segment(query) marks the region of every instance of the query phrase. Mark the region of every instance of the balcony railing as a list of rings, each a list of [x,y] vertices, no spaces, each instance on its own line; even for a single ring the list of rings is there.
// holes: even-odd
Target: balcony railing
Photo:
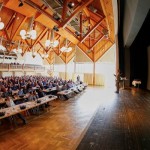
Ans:
[[[17,71],[15,70],[20,71],[45,71],[45,67],[38,65],[22,64],[24,65],[18,64],[2,64],[1,62],[0,67],[0,71]]]

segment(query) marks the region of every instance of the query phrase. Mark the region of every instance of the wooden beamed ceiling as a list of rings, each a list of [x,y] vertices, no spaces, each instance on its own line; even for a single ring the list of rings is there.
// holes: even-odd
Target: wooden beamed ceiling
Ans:
[[[41,55],[46,52],[49,56],[47,60],[50,64],[54,63],[54,58],[57,54],[66,64],[74,57],[75,53],[75,48],[76,46],[95,63],[114,43],[114,24],[113,15],[112,0],[75,0],[60,0],[23,0],[23,7],[18,7],[20,1],[16,0],[3,0],[3,6],[0,12],[0,16],[5,25],[4,29],[0,31],[0,37],[3,37],[3,44],[9,52],[14,48],[18,48],[18,43],[20,43],[20,47],[23,49],[22,56],[28,51],[32,51],[33,49]],[[37,38],[34,40],[28,39],[22,40],[20,34],[21,29],[28,30],[31,18],[34,17],[33,27],[37,32]],[[59,41],[59,45],[54,48],[48,47],[50,48],[45,47],[45,41],[51,37],[50,32],[55,26],[60,30],[54,33],[54,39]],[[67,53],[68,52],[61,52],[60,49],[64,45],[66,37],[68,40],[68,46],[72,47],[72,51]],[[71,8],[67,5],[71,2],[74,2],[75,6]]]

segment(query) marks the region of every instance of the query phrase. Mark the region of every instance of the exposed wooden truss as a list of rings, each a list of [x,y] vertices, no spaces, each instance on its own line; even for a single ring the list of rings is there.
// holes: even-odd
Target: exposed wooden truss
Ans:
[[[22,7],[18,7],[18,0],[3,0],[3,7],[0,16],[2,20],[5,24],[5,28],[0,31],[0,37],[4,38],[6,42],[3,42],[3,44],[11,43],[6,47],[10,52],[12,48],[17,47],[20,40],[23,48],[23,54],[27,51],[31,51],[34,46],[41,55],[43,50],[50,55],[47,59],[50,64],[52,64],[54,60],[54,55],[58,55],[65,62],[63,63],[68,63],[74,56],[75,52],[74,47],[78,46],[81,51],[86,55],[94,62],[98,60],[102,55],[114,42],[114,25],[113,21],[112,0],[108,1],[102,0],[97,4],[97,0],[85,0],[81,1],[77,0],[73,0],[76,6],[72,9],[68,7],[69,0],[64,0],[62,4],[55,0],[52,2],[59,5],[54,8],[51,2],[47,0],[40,1],[32,0],[23,0],[24,5]],[[28,28],[29,24],[29,17],[34,16],[34,27],[37,32],[37,38],[34,40],[27,39],[23,41],[20,36],[20,30]],[[60,30],[57,32],[55,32],[55,39],[59,40],[59,45],[55,48],[46,48],[44,43],[48,36],[47,35],[48,30],[52,30],[55,26]],[[67,38],[73,50],[68,53],[59,51],[64,44],[65,37]],[[54,16],[55,11],[60,19],[57,20]],[[109,46],[100,46],[96,46],[101,44],[101,42]],[[97,8],[92,7],[97,5]],[[10,44],[14,42],[16,44]],[[106,47],[104,51],[104,47]]]

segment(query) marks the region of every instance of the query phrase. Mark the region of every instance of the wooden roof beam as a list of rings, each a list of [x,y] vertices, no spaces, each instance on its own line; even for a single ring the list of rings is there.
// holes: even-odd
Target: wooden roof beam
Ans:
[[[8,41],[10,42],[11,40],[6,29],[4,29],[5,34]]]
[[[74,17],[87,6],[94,0],[89,0],[81,4],[81,6],[77,7],[75,10],[67,20],[66,18],[66,21],[62,23],[60,27],[66,28],[64,27],[68,26],[66,25],[69,24]]]
[[[85,8],[83,9],[84,13],[88,16],[86,17],[90,17],[90,13],[91,11],[87,8]],[[90,18],[91,21],[89,22],[93,25],[94,25],[96,21],[92,18]],[[101,23],[100,26],[104,28]],[[100,32],[100,30],[98,28],[97,30]],[[106,27],[105,29],[107,30]],[[89,12],[89,11],[90,11],[90,12]]]
[[[32,46],[32,47],[36,44],[37,44],[39,40],[40,40],[44,37],[47,32],[48,28],[45,28],[37,38]]]
[[[37,42],[40,44],[41,48],[43,48],[46,53],[47,50],[46,49],[40,41]]]
[[[35,44],[36,45],[39,41],[40,40],[44,37],[48,29],[46,27],[42,32],[37,38],[35,42],[32,44],[33,43],[30,44],[26,39],[25,41],[31,50]],[[31,42],[32,42],[32,41],[31,40]]]
[[[108,31],[108,30],[104,25],[100,24],[100,28],[101,27],[106,30]],[[94,23],[95,21],[91,18],[91,22],[93,23],[92,26]],[[101,29],[97,28],[98,31],[103,34],[103,32],[99,30]]]
[[[50,64],[52,64],[48,58],[46,58],[47,62]],[[40,56],[41,56],[41,55],[40,54]]]
[[[76,39],[80,40],[68,27],[66,27],[65,30],[69,33],[73,35]]]
[[[82,38],[82,20],[83,16],[81,11],[80,16],[80,41]]]
[[[95,25],[86,35],[82,38],[81,43],[94,31],[101,23],[103,20],[104,19],[101,20],[96,24]]]
[[[63,22],[66,18],[67,10],[67,6],[68,0],[64,0],[63,3],[62,18]]]
[[[17,13],[15,12],[14,12],[9,21],[5,28],[7,31],[9,29],[13,22]]]
[[[104,2],[104,0],[100,0],[100,3],[102,7],[104,14],[106,17],[106,22],[108,30],[109,32],[110,30],[110,28],[108,20],[108,15],[106,11],[106,7],[107,7]]]
[[[27,18],[26,16],[20,24],[16,31],[12,37],[12,42],[16,36],[18,32],[21,28],[22,26],[25,22]]]
[[[24,51],[25,52],[21,52],[23,53],[21,54],[23,57],[29,47],[27,47]]]
[[[36,4],[33,2],[29,0],[25,0],[24,2],[30,6],[34,8],[38,11],[43,14],[49,18],[58,25],[60,26],[60,22],[59,22],[52,17],[54,16],[52,16],[44,10],[42,9],[40,8],[42,7],[40,7]]]
[[[25,38],[25,41],[29,47],[30,48],[32,48],[32,46]]]
[[[87,16],[88,17],[90,17],[89,9],[88,8],[84,8],[83,10],[84,12]],[[90,24],[94,26],[95,22],[91,17],[90,20]],[[100,32],[101,32],[98,28],[96,29]],[[101,27],[101,24],[100,25]]]
[[[105,15],[96,13],[91,11],[88,7],[87,10],[91,13],[95,15],[93,16],[97,16],[99,18],[105,18]]]
[[[106,36],[104,35],[102,36],[96,41],[92,47],[89,48],[92,49],[105,37]]]
[[[113,44],[112,42],[106,49],[105,47],[105,51],[104,49],[102,53],[96,60],[95,58],[95,62],[99,61],[97,60],[99,59],[108,51]],[[108,40],[104,45],[100,47],[100,49],[104,47],[108,42]]]

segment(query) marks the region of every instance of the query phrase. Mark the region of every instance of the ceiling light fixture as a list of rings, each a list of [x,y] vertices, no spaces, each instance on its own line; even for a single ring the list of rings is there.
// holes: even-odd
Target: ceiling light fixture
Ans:
[[[24,39],[30,39],[35,40],[37,35],[36,30],[33,29],[33,27],[34,17],[31,17],[30,20],[29,29],[27,31],[23,30],[20,31],[21,38]]]
[[[42,53],[41,55],[42,59],[48,58],[49,56],[49,54],[44,51],[43,55]]]
[[[59,41],[58,40],[54,40],[54,30],[52,28],[51,33],[50,41],[49,39],[46,40],[45,45],[46,48],[51,48],[49,47],[53,48],[57,47],[59,43]],[[49,38],[49,37],[48,36],[48,38]]]
[[[68,5],[68,6],[71,10],[75,5],[74,2],[69,2]]]
[[[1,16],[0,19],[0,29],[1,31],[4,27],[4,24],[1,20]],[[3,7],[3,3],[0,3],[0,12],[2,8]]]
[[[77,31],[75,31],[75,34],[76,36],[80,36],[80,33]]]
[[[20,47],[20,41],[19,41],[17,49],[13,49],[12,51],[17,54],[21,54],[22,53],[22,49]]]
[[[37,52],[35,50],[35,46],[33,46],[32,49],[32,57],[35,58],[37,54]]]
[[[66,38],[65,42],[65,46],[64,46],[59,50],[62,52],[68,52],[72,51],[72,47],[68,47],[68,40]]]
[[[1,20],[1,16],[0,19],[0,29],[1,31],[4,27],[4,24]]]

